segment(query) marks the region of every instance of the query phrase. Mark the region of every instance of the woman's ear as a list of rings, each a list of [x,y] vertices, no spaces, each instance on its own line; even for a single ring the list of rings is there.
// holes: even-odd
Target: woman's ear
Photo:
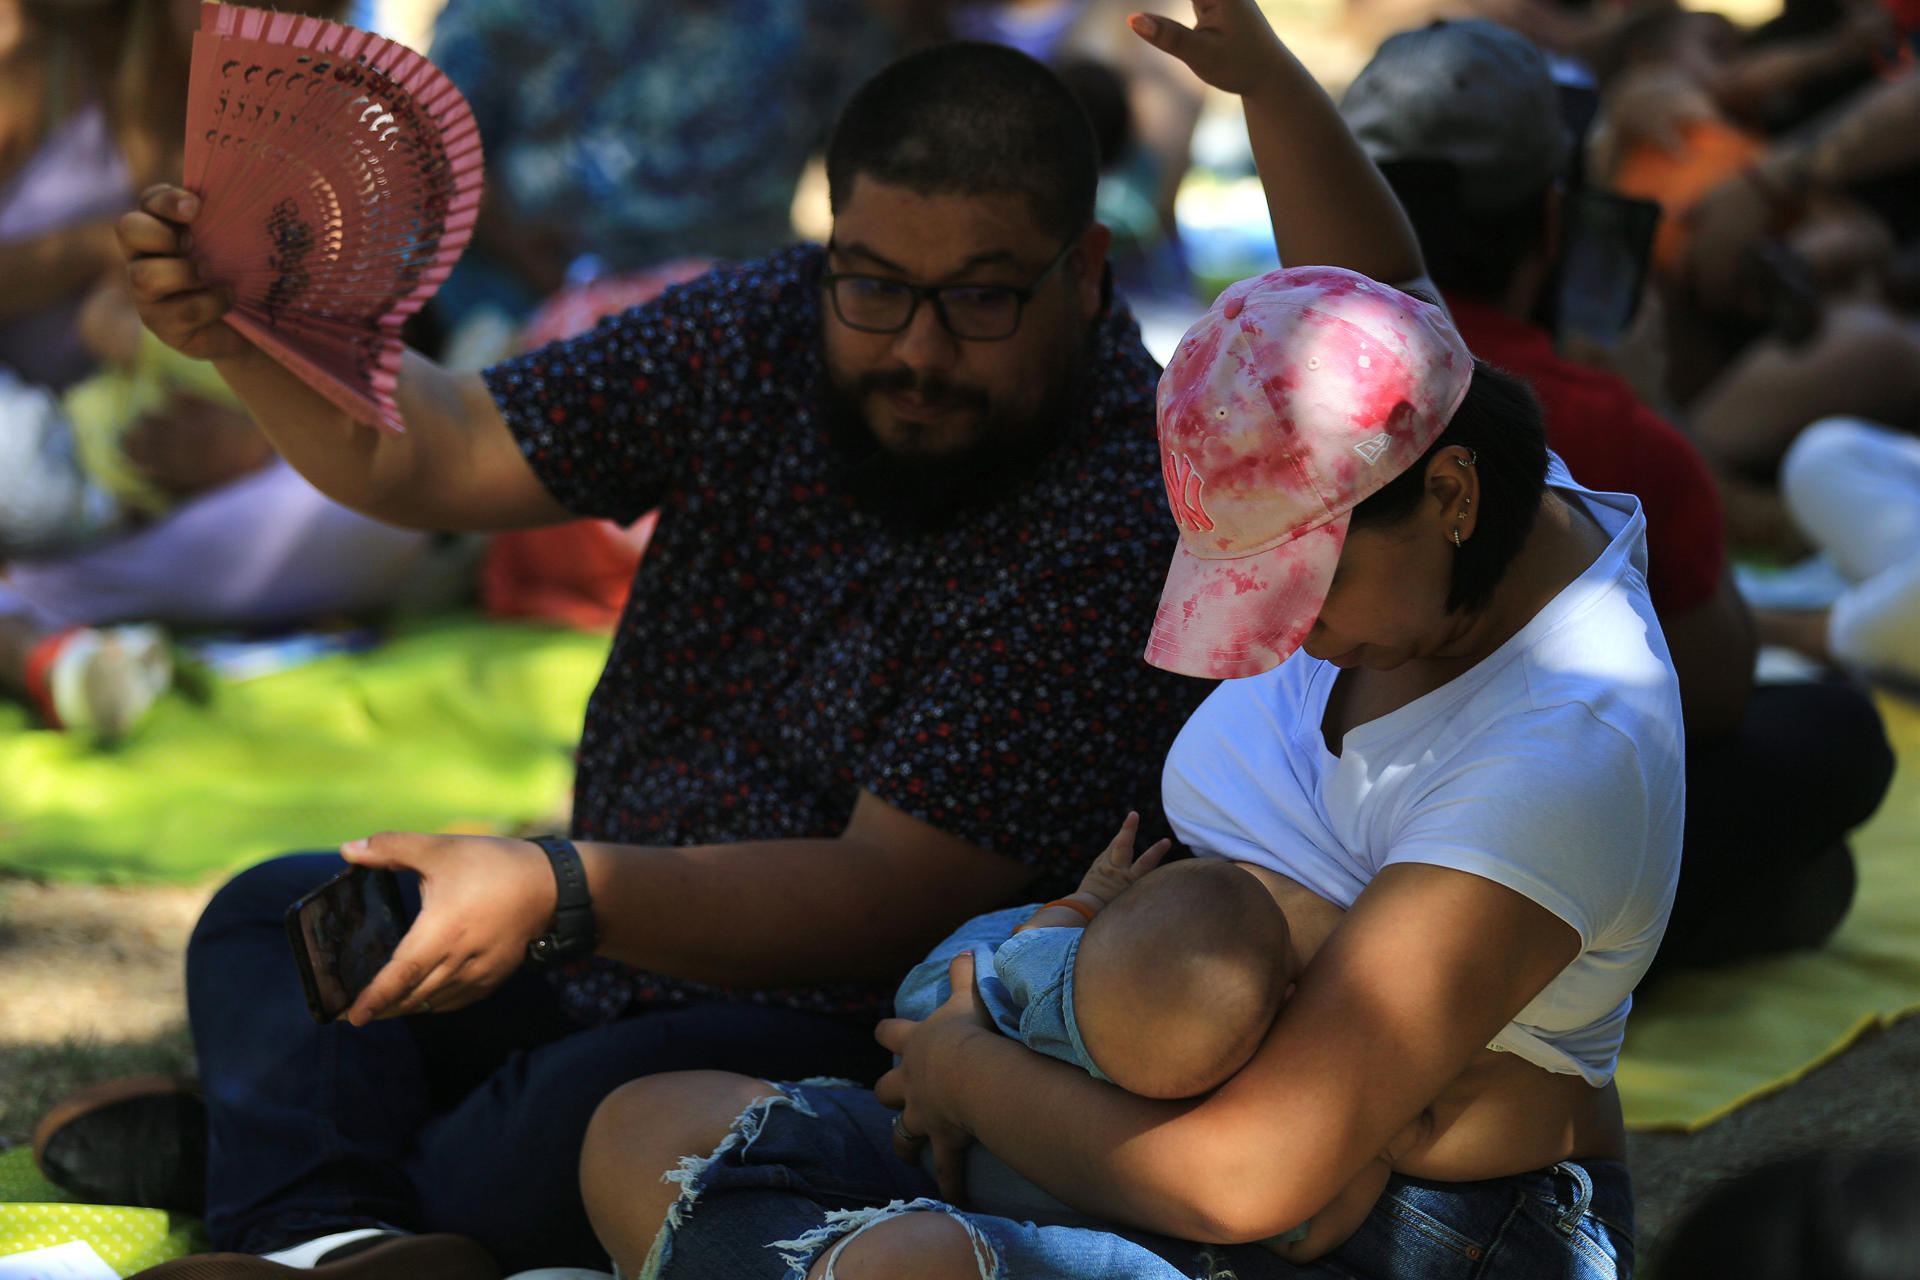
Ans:
[[[1437,451],[1429,462],[1427,472],[1427,495],[1434,503],[1434,517],[1441,528],[1442,536],[1459,546],[1471,536],[1476,519],[1480,490],[1475,452],[1467,446],[1453,445]]]

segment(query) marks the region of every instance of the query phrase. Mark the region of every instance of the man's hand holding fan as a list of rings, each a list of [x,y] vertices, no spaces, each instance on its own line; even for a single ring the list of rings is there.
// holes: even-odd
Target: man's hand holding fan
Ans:
[[[149,328],[186,354],[219,359],[257,347],[359,421],[401,429],[393,394],[403,354],[399,328],[438,290],[470,236],[482,193],[478,134],[464,100],[439,71],[413,50],[369,33],[323,20],[206,3],[195,39],[189,93],[184,188],[152,188],[119,228],[137,303]]]

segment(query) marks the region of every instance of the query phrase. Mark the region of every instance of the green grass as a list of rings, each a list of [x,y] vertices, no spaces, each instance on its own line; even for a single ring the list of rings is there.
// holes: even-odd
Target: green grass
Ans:
[[[67,1095],[90,1084],[123,1075],[154,1072],[193,1074],[195,1056],[184,1024],[146,1041],[107,1044],[86,1040],[70,1040],[54,1045],[0,1043],[0,1147],[27,1142],[42,1115]]]

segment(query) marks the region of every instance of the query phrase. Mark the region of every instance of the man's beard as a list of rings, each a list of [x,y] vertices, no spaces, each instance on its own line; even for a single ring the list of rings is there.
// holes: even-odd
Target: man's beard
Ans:
[[[1084,361],[1078,347],[1061,351],[1045,395],[1032,411],[1017,414],[994,408],[986,392],[936,374],[921,376],[902,366],[869,371],[847,385],[824,372],[824,415],[839,480],[853,496],[857,506],[887,524],[910,532],[927,533],[950,527],[963,512],[998,501],[1031,476],[1069,433],[1069,413],[1081,388]],[[962,407],[977,414],[973,438],[958,447],[934,453],[889,447],[874,434],[864,410],[872,396],[914,392],[931,408]]]

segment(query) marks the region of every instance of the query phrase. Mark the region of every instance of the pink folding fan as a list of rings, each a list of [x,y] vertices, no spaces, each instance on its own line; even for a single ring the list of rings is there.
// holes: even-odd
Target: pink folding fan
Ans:
[[[234,301],[226,322],[355,418],[398,431],[402,426],[393,394],[403,355],[398,329],[441,286],[471,234],[482,192],[480,140],[468,106],[452,83],[419,53],[377,35],[320,19],[207,2],[193,43],[183,184],[203,200],[189,243],[204,280],[227,290]]]

